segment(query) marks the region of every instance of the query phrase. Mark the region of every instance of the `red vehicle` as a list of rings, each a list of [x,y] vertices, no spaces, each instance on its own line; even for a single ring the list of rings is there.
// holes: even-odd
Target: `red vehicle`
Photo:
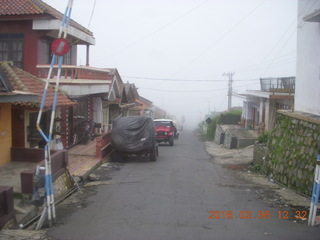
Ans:
[[[174,125],[172,120],[170,119],[156,119],[155,118],[154,123],[156,130],[156,139],[158,142],[159,143],[163,142],[165,143],[169,143],[170,146],[173,146],[174,144],[175,135],[177,131],[175,126]]]

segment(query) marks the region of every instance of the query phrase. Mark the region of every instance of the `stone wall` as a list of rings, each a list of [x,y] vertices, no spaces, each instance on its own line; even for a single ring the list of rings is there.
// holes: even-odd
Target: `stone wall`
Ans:
[[[267,147],[257,144],[255,145],[254,154],[254,161],[260,165],[261,171],[273,179],[303,194],[311,195],[314,178],[314,172],[316,164],[317,146],[320,141],[320,118],[302,113],[294,113],[287,111],[278,111],[276,118],[274,129],[268,142]]]
[[[256,142],[254,145],[253,160],[254,163],[260,165],[260,169],[264,174],[268,175],[268,170],[266,162],[267,162],[268,154],[268,149],[266,144],[260,144]]]
[[[57,198],[61,197],[63,195],[69,191],[74,187],[74,182],[72,178],[72,177],[68,171],[65,171],[64,173],[59,176],[53,184],[54,197]]]

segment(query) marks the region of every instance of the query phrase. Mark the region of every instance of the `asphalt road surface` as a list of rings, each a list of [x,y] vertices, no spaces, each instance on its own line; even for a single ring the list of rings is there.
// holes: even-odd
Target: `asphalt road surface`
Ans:
[[[260,199],[253,186],[236,177],[233,170],[223,168],[207,155],[202,142],[190,132],[183,132],[173,147],[163,145],[159,146],[159,157],[156,162],[150,162],[146,159],[127,159],[120,171],[114,171],[108,183],[96,186],[94,193],[87,200],[86,206],[71,213],[57,224],[54,228],[48,230],[47,235],[57,240],[80,239],[103,240],[120,240],[128,239],[132,240],[159,239],[173,240],[238,239],[320,239],[320,227],[310,227],[305,224],[297,223],[294,219],[288,220],[282,219],[286,213],[280,208],[271,207],[268,203]],[[89,187],[82,191],[90,191]]]

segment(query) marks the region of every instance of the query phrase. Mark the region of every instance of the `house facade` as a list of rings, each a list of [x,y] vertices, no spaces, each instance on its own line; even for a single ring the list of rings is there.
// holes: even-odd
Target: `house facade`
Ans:
[[[60,89],[65,92],[68,97],[77,104],[71,108],[64,109],[57,118],[62,120],[61,123],[69,123],[64,127],[64,132],[61,137],[63,142],[64,148],[69,148],[78,143],[76,136],[79,131],[80,127],[85,121],[94,122],[99,126],[98,132],[105,132],[109,130],[112,119],[120,115],[123,109],[121,104],[123,92],[123,82],[117,69],[89,67],[89,47],[95,44],[93,33],[76,22],[71,19],[68,29],[68,33],[67,40],[70,44],[71,48],[65,56],[62,68],[60,83]],[[51,47],[52,42],[57,38],[63,16],[64,15],[40,0],[13,0],[3,2],[0,14],[0,61],[12,61],[14,66],[19,68],[43,80],[50,79],[50,84],[54,85],[58,70],[58,66],[54,64],[51,76],[48,75],[52,58]],[[87,53],[86,66],[76,66],[78,44],[87,46]],[[28,146],[21,142],[19,145]],[[36,145],[32,144],[28,147],[33,147]]]
[[[155,112],[155,105],[154,107],[153,102],[141,96],[140,95],[139,100],[136,100],[141,104],[143,104],[139,107],[141,115],[149,116],[150,117],[154,119],[155,117],[154,118]]]
[[[295,77],[283,77],[279,78],[261,78],[260,80],[261,90],[247,90],[247,94],[233,94],[236,96],[244,99],[243,104],[242,115],[242,119],[240,123],[243,128],[257,130],[261,131],[274,129],[273,128],[276,114],[277,110],[292,110],[294,105],[295,83]]]
[[[255,158],[264,173],[280,183],[301,193],[311,196],[315,177],[315,170],[317,162],[317,156],[319,152],[320,128],[320,106],[319,108],[320,94],[319,68],[320,62],[320,48],[319,44],[320,36],[320,1],[298,0],[297,49],[296,87],[294,109],[289,111],[285,110],[278,111],[276,115],[274,129],[271,133],[268,143],[265,149],[259,149],[258,145],[255,148]]]
[[[0,14],[0,61],[12,61],[12,67],[20,69],[33,75],[40,77],[38,66],[50,64],[52,59],[51,46],[52,42],[57,38],[63,16],[62,14],[50,6],[40,0],[15,0],[13,1],[3,1],[1,6],[2,10]],[[35,123],[38,114],[29,106],[27,111],[24,107],[15,107],[11,113],[14,120],[16,115],[24,119],[24,124],[30,124],[29,128],[25,131],[20,131],[24,126],[19,122],[13,122],[15,131],[17,130],[13,136],[13,145],[20,147],[38,147],[37,141],[39,137],[36,132]],[[88,50],[90,45],[94,44],[95,40],[91,32],[75,22],[71,20],[68,30],[68,37],[67,39],[71,46],[69,52],[65,55],[63,64],[76,64],[77,52],[77,45],[82,44],[87,45]],[[74,107],[58,110],[56,119],[64,118],[60,125],[66,125],[62,129],[61,136],[65,147],[70,146],[72,135],[72,127],[70,114],[72,114]],[[45,122],[47,117],[45,112],[42,122]]]
[[[43,95],[43,91],[45,84],[42,80],[14,66],[12,62],[0,62],[0,70],[2,73],[2,78],[9,82],[15,91],[22,91],[31,93],[37,97],[32,101],[22,102],[20,101],[12,103],[10,112],[12,129],[12,147],[29,148],[37,148],[41,147],[41,143],[42,138],[37,130],[36,125],[40,104]],[[68,130],[69,123],[67,118],[63,120],[66,113],[75,107],[76,103],[68,98],[65,94],[59,92],[58,95],[56,115],[53,136],[54,140],[61,139],[63,140],[63,144],[66,145],[65,140],[69,138],[70,133]],[[51,114],[51,107],[53,103],[54,91],[53,87],[49,87],[47,93],[47,100],[44,105],[43,116],[41,120],[40,125],[46,134],[48,134]],[[55,144],[51,148],[56,149]]]
[[[24,91],[18,91],[13,88],[4,71],[0,68],[0,167],[10,161],[11,157],[10,150],[11,152],[13,134],[12,133],[12,118],[11,114],[13,104],[20,102],[35,101],[38,99],[36,94]]]
[[[34,75],[37,75],[37,64],[50,64],[52,56],[50,47],[53,41],[57,38],[63,16],[64,15],[40,0],[14,0],[10,1],[1,1],[0,24],[0,61],[13,61],[14,65]],[[89,46],[95,44],[95,40],[92,32],[71,20],[68,30],[68,35],[67,39],[71,46],[70,50],[64,58],[64,64],[71,65],[75,65],[77,58],[77,45],[86,45],[89,53]],[[89,59],[87,55],[87,64]]]
[[[121,115],[121,107],[123,83],[119,73],[117,69],[105,69],[83,66],[65,65],[61,71],[60,89],[67,94],[68,97],[78,103],[77,105],[68,115],[72,123],[70,127],[71,135],[75,136],[79,130],[79,128],[85,121],[97,123],[100,127],[97,131],[100,132],[107,132],[110,128],[111,121],[117,116]],[[48,75],[50,67],[49,65],[37,65],[38,72],[38,76],[44,80]],[[58,66],[55,66],[50,77],[50,83],[55,86],[55,77],[58,70]],[[68,147],[72,146],[78,143],[75,138],[71,138],[69,141]]]

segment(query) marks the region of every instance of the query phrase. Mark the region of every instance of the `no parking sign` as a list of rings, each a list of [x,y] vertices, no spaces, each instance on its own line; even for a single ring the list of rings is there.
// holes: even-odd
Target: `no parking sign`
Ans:
[[[70,45],[66,39],[62,38],[58,38],[53,41],[51,46],[52,52],[58,56],[62,56],[66,54],[69,51]]]

